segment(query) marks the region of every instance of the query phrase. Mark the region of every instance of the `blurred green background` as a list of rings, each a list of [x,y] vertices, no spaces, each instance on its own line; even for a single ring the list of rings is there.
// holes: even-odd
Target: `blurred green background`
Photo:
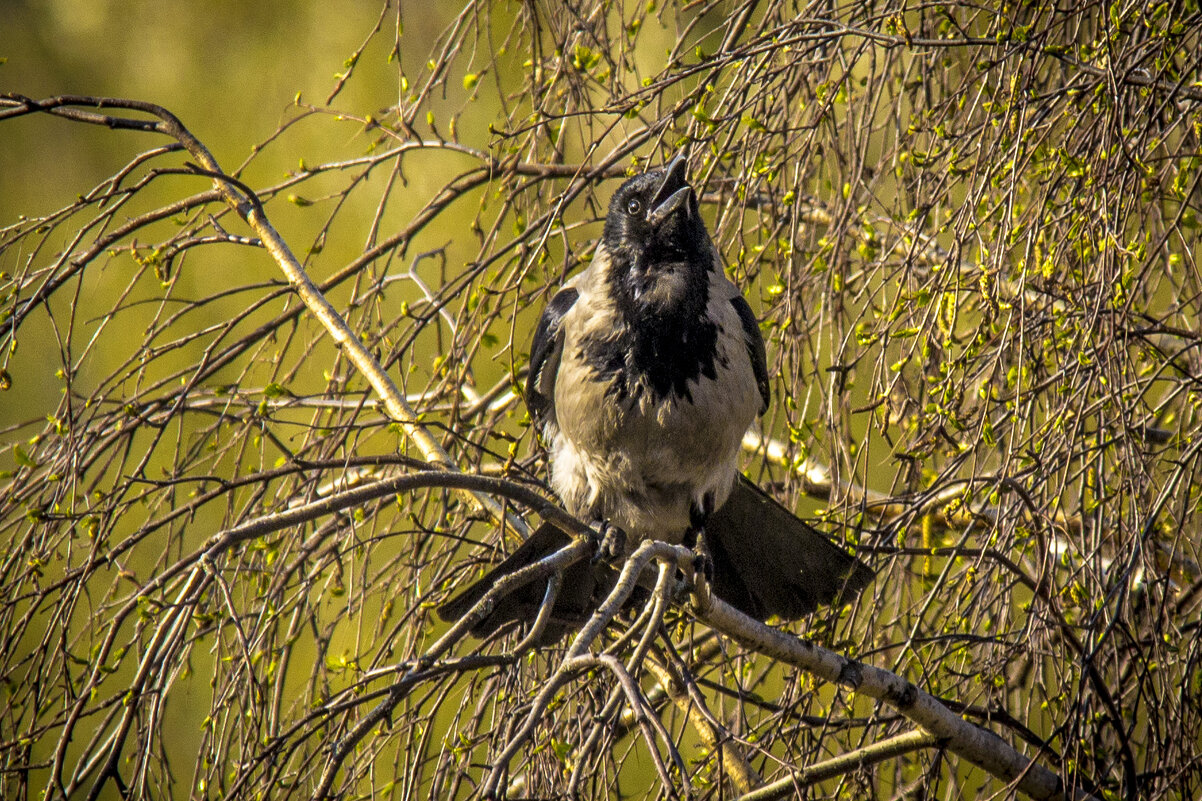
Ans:
[[[181,118],[229,170],[249,155],[251,146],[273,133],[296,93],[316,99],[330,91],[346,57],[357,48],[379,16],[379,7],[368,3],[314,4],[301,2],[257,3],[226,2],[165,4],[140,0],[129,2],[51,0],[31,2],[4,3],[2,55],[6,59],[0,81],[6,90],[36,97],[63,94],[84,94],[135,98],[164,105]],[[124,163],[136,148],[147,145],[146,136],[108,136],[97,130],[34,116],[4,128],[0,159],[5,185],[0,214],[9,221],[15,214],[46,210],[70,200],[83,187],[90,187]],[[437,3],[410,23],[439,31],[443,18]],[[384,95],[375,102],[392,102]],[[387,93],[387,86],[372,87]]]
[[[176,114],[210,149],[226,170],[232,170],[250,155],[253,147],[277,130],[295,96],[323,98],[332,90],[345,59],[360,45],[379,17],[380,8],[368,3],[313,4],[304,2],[256,3],[230,2],[180,3],[49,0],[38,2],[15,1],[0,9],[0,58],[0,88],[37,98],[69,93],[121,97],[158,103]],[[79,125],[40,114],[6,122],[0,132],[0,225],[10,225],[21,215],[41,216],[65,205],[124,166],[137,152],[165,143],[164,137]],[[33,336],[27,332],[9,368],[15,387],[0,399],[0,426],[43,416],[58,404],[62,383],[54,378],[55,359],[46,359],[43,349],[55,347],[49,329],[42,324]],[[279,276],[264,252],[225,247],[223,255],[233,260],[212,266],[233,274],[260,273],[264,280]],[[394,103],[396,90],[382,74],[379,81],[352,81],[345,99],[352,108]],[[282,148],[259,159],[249,180],[277,181],[297,165]],[[146,200],[161,203],[203,188],[200,180],[154,186]],[[291,134],[301,137],[296,152],[315,151],[328,146],[329,132],[317,126],[301,126]],[[420,29],[428,25],[431,40],[445,21],[446,7],[436,3],[409,23]],[[128,343],[133,347],[141,337],[131,329]]]

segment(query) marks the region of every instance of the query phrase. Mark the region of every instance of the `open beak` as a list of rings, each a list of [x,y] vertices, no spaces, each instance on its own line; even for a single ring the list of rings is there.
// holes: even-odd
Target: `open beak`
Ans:
[[[650,204],[650,209],[647,214],[647,221],[653,226],[657,227],[676,211],[683,208],[686,215],[691,216],[696,210],[696,202],[694,190],[687,182],[687,160],[683,153],[679,153],[666,167],[663,179]]]

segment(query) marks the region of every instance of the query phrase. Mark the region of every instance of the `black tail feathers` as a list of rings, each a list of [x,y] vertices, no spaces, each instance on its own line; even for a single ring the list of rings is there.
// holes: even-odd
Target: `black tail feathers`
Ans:
[[[741,475],[728,501],[707,520],[704,534],[714,565],[713,592],[718,597],[750,616],[764,621],[774,615],[787,620],[799,619],[822,605],[842,605],[854,599],[873,579],[874,571],[793,514]],[[596,607],[613,580],[613,569],[584,560],[567,568],[548,624],[539,640],[541,644],[553,643],[584,622]],[[570,543],[570,537],[555,525],[545,522],[511,555],[482,578],[438,608],[439,617],[449,622],[462,618],[502,578],[555,552]],[[546,584],[542,580],[521,586],[497,601],[489,614],[470,629],[474,636],[485,637],[513,622],[533,622],[544,599]]]

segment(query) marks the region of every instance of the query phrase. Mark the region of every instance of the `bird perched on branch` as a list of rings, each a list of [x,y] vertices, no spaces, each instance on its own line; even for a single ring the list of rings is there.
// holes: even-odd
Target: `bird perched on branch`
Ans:
[[[618,529],[632,546],[646,537],[694,547],[715,595],[753,617],[796,619],[824,604],[851,599],[872,579],[872,571],[766,495],[738,472],[737,459],[745,431],[767,408],[771,394],[763,341],[754,313],[736,286],[725,277],[720,257],[699,214],[697,194],[687,181],[687,160],[680,154],[665,167],[627,180],[611,199],[601,240],[589,266],[560,290],[543,313],[534,336],[525,403],[549,451],[551,487],[571,514]],[[588,617],[613,582],[613,571],[598,564],[578,563],[567,569],[542,641],[555,640]],[[564,547],[571,539],[557,527],[546,522],[502,564],[438,610],[446,621],[464,616],[499,579]],[[545,583],[514,589],[471,629],[479,637],[513,621],[532,621],[544,597]]]

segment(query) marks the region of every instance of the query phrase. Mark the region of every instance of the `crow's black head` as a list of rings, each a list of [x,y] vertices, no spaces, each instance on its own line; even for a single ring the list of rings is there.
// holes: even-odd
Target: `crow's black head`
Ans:
[[[708,272],[715,267],[714,251],[707,231],[699,215],[697,195],[686,179],[687,163],[683,155],[679,155],[665,167],[630,179],[621,186],[611,200],[603,234],[603,242],[611,260],[610,279],[622,305],[653,313],[696,313],[698,303],[704,308]]]

